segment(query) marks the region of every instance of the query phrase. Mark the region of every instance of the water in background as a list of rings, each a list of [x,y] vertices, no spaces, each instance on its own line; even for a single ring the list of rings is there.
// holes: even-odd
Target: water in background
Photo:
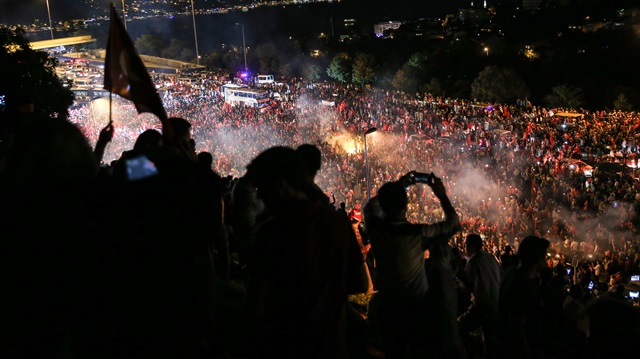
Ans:
[[[385,5],[372,6],[365,8],[353,2],[333,3],[320,3],[252,8],[245,12],[241,11],[203,15],[196,15],[196,25],[200,52],[205,53],[220,49],[223,45],[242,46],[242,28],[235,23],[244,24],[245,42],[247,47],[267,42],[277,43],[293,39],[299,41],[301,46],[305,47],[317,40],[321,32],[329,36],[345,33],[344,19],[357,19],[354,31],[373,33],[373,24],[381,21],[414,19],[419,17],[438,16],[442,9],[430,7],[413,8],[409,6],[387,9]],[[194,44],[193,22],[191,15],[179,15],[171,18],[161,17],[127,21],[127,29],[133,41],[143,34],[154,34],[166,39],[177,38],[189,46]],[[95,21],[85,30],[97,39],[97,47],[105,47],[108,31],[108,21]],[[50,39],[50,31],[40,31],[27,34],[32,41]],[[72,36],[73,34],[66,32],[55,32],[54,37]]]

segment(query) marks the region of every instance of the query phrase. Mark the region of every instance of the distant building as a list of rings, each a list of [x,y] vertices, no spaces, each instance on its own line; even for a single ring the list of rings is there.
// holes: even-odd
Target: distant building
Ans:
[[[385,22],[374,24],[374,34],[378,37],[383,37],[385,31],[394,30],[395,30],[399,29],[402,24],[401,22],[397,21],[387,21],[389,22]]]
[[[344,26],[346,28],[352,27],[356,25],[356,19],[350,18],[343,20]]]
[[[354,38],[350,35],[346,34],[342,34],[340,35],[339,36],[339,42],[343,43],[352,41],[353,39]]]
[[[487,5],[487,0],[476,0],[470,2],[470,8],[482,9],[486,9],[488,4]]]
[[[524,10],[536,10],[539,6],[542,1],[543,0],[523,0],[522,2],[522,6]]]

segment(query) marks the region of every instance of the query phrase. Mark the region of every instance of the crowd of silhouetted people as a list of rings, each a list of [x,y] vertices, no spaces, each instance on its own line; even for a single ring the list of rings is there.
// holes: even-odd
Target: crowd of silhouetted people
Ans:
[[[321,189],[351,210],[366,201],[368,186],[372,195],[385,182],[413,169],[445,174],[456,206],[461,215],[462,233],[475,232],[482,234],[494,251],[504,251],[506,244],[515,247],[524,236],[533,233],[550,239],[554,254],[564,254],[565,264],[580,259],[615,263],[604,282],[621,270],[616,282],[640,270],[640,258],[637,252],[637,192],[640,182],[636,174],[638,146],[636,132],[640,119],[636,113],[551,109],[532,106],[527,100],[513,105],[484,104],[466,100],[445,99],[427,94],[410,94],[379,89],[363,89],[343,84],[288,82],[278,100],[266,108],[231,106],[221,98],[219,77],[199,78],[191,84],[178,83],[163,97],[168,113],[191,121],[197,151],[213,153],[213,170],[224,177],[239,178],[244,174],[246,163],[263,150],[276,145],[297,146],[308,141],[321,149],[324,165],[315,178]],[[152,116],[137,119],[132,106],[120,106],[114,111],[115,137],[105,151],[105,163],[116,159],[133,144],[138,134],[148,129],[159,129],[158,121]],[[92,120],[92,107],[87,106],[72,111],[72,121],[80,126],[91,143],[95,143],[103,124]],[[438,206],[409,204],[408,217],[413,221],[430,221],[439,217]],[[367,136],[370,184],[366,182],[363,133],[371,127],[379,128],[375,134]],[[410,193],[415,198],[429,195],[419,187]]]
[[[275,358],[399,357],[472,358],[633,357],[638,349],[639,314],[625,287],[640,270],[634,171],[626,164],[637,152],[634,129],[640,120],[634,113],[582,113],[568,124],[549,110],[526,106],[496,106],[342,85],[291,82],[287,97],[264,109],[228,106],[214,91],[164,100],[171,117],[162,124],[132,123],[133,113],[126,109],[105,126],[78,122],[86,108],[71,110],[74,123],[33,115],[26,95],[20,104],[9,104],[10,131],[3,132],[0,160],[4,301],[1,349],[6,357],[202,357]],[[594,163],[595,171],[589,176],[563,159],[580,159]],[[348,302],[348,294],[368,293],[368,308]],[[413,169],[433,174],[423,181],[415,181]],[[371,141],[369,154],[360,150],[361,140]],[[362,135],[371,127],[378,128],[378,137]],[[368,155],[370,183],[366,181],[364,157]]]

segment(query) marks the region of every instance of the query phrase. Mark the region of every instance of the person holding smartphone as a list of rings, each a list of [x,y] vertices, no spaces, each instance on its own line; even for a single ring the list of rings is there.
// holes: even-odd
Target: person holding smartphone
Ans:
[[[429,287],[425,270],[425,251],[435,241],[447,242],[460,228],[459,217],[447,195],[446,190],[441,179],[433,174],[419,174],[413,171],[404,175],[397,181],[385,183],[377,192],[377,196],[371,199],[364,208],[365,225],[372,247],[376,254],[377,268],[377,286],[379,295],[381,328],[385,345],[386,358],[402,358],[407,350],[411,350],[413,357],[426,357],[433,348],[429,323],[429,310],[427,292]],[[440,202],[445,216],[444,220],[433,224],[411,223],[406,218],[408,203],[407,188],[418,183],[424,183],[429,186]]]

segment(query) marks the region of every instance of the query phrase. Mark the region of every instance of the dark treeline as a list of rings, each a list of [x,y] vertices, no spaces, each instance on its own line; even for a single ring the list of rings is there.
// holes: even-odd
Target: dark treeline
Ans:
[[[590,108],[612,108],[621,95],[632,107],[638,108],[640,101],[639,76],[632,63],[640,54],[637,30],[637,10],[620,7],[620,2],[593,2],[592,6],[579,7],[575,2],[558,2],[546,1],[538,12],[522,12],[506,6],[497,6],[491,10],[462,10],[444,20],[409,18],[396,30],[385,34],[386,38],[377,38],[373,33],[374,18],[362,13],[353,26],[345,27],[344,20],[351,12],[345,11],[339,16],[323,16],[318,31],[299,32],[293,24],[258,25],[247,21],[247,38],[252,48],[247,54],[248,67],[255,72],[267,72],[283,76],[308,76],[398,89],[410,92],[423,91],[454,98],[475,98],[472,85],[486,66],[495,66],[515,75],[525,83],[525,88],[508,88],[504,91],[513,97],[490,96],[476,99],[488,101],[513,101],[520,97],[528,97],[533,103]],[[227,68],[231,71],[242,68],[242,49],[240,41],[232,35],[227,46],[200,52],[206,65],[215,68]],[[358,77],[358,55],[366,55],[367,78]],[[329,69],[336,62],[342,62],[344,76],[332,76]],[[256,28],[268,30],[259,37]],[[509,87],[510,82],[494,84]]]

